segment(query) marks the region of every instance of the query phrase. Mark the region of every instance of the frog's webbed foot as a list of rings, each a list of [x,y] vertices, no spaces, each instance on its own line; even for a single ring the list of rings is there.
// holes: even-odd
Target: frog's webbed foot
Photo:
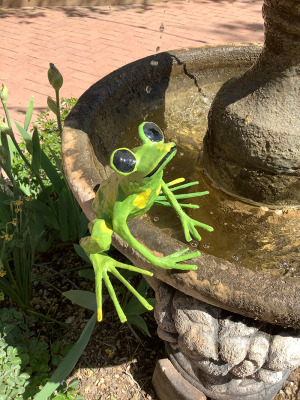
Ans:
[[[116,268],[124,269],[144,274],[150,276],[154,275],[151,272],[129,265],[116,261],[110,257],[104,254],[90,254],[90,258],[92,262],[95,273],[96,292],[97,308],[97,319],[99,322],[102,321],[102,281],[104,281],[117,312],[121,322],[124,323],[127,319],[120,305],[118,300],[114,289],[109,277],[108,273],[112,274],[123,283],[132,294],[135,295],[144,307],[149,310],[152,310],[153,308],[147,301],[147,300],[138,293],[133,287],[119,272]]]
[[[184,194],[174,194],[175,191],[187,188],[196,185],[200,182],[196,181],[180,185],[177,184],[184,182],[186,180],[183,178],[179,178],[175,180],[168,183],[167,185],[171,192],[173,193],[176,200],[185,199],[202,196],[210,193],[207,191],[199,192]],[[163,192],[161,191],[154,204],[155,205],[171,206]],[[198,209],[196,208],[199,208],[199,206],[194,204],[186,203],[178,203],[181,207]],[[179,185],[174,187],[171,187],[175,185]]]
[[[191,270],[197,270],[197,265],[187,264],[180,264],[181,262],[189,260],[198,257],[201,253],[202,252],[198,251],[187,253],[188,250],[189,252],[189,248],[187,248],[171,254],[162,258],[158,258],[157,257],[156,262],[151,261],[157,267],[159,267],[164,269],[168,269]]]
[[[210,226],[193,219],[184,213],[184,214],[180,216],[181,221],[184,232],[185,237],[187,241],[191,241],[193,236],[196,240],[200,241],[201,237],[196,228],[196,227],[200,227],[210,232],[212,232],[214,229]]]

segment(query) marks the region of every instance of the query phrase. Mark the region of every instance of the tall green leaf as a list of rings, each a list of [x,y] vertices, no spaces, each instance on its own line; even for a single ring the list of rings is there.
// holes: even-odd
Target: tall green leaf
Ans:
[[[25,129],[21,126],[15,121],[15,124],[19,132],[27,144],[28,140],[30,143],[32,140],[32,138]]]
[[[7,137],[5,133],[1,132],[1,134],[2,156],[4,157],[5,167],[5,171],[10,178],[11,178],[11,152],[9,146]]]
[[[64,185],[63,181],[61,177],[47,156],[44,152],[45,151],[41,151],[41,165],[46,174],[50,181],[53,186],[53,187],[57,194],[59,194],[63,189]]]
[[[30,123],[33,111],[33,96],[32,96],[29,102],[26,113],[24,124],[24,128],[27,132]]]
[[[34,131],[32,137],[32,155],[31,168],[33,173],[37,176],[41,175],[40,174],[39,172],[41,163],[41,152],[39,140],[39,137],[37,129],[34,129]]]
[[[59,224],[59,231],[60,239],[65,242],[69,240],[69,235],[68,218],[67,201],[67,197],[68,193],[67,192],[67,188],[64,187],[62,191],[59,196],[58,203],[58,210],[59,216],[58,214]]]
[[[96,314],[95,312],[87,323],[79,339],[64,358],[58,367],[55,371],[50,378],[48,382],[44,387],[34,398],[34,400],[44,400],[48,398],[57,388],[63,380],[65,380],[71,372],[75,366],[82,353],[85,349],[88,343],[94,328],[96,321]]]

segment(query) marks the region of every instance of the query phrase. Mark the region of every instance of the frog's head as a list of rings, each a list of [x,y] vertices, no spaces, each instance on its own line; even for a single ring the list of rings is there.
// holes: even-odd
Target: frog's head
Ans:
[[[126,148],[121,148],[114,151],[111,156],[110,163],[113,169],[120,175],[127,176],[133,173],[136,180],[155,179],[163,169],[168,162],[173,158],[176,153],[176,145],[172,142],[168,143],[164,143],[164,135],[158,126],[151,122],[144,122],[138,128],[140,137],[143,143],[142,146],[130,150]]]

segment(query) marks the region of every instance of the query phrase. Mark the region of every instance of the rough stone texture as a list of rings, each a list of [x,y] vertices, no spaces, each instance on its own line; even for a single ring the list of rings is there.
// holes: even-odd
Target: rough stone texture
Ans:
[[[263,10],[265,25],[265,41],[263,50],[257,62],[241,76],[232,79],[225,83],[218,93],[210,110],[207,134],[204,140],[203,159],[205,169],[212,180],[226,192],[252,202],[264,203],[272,207],[300,205],[300,125],[299,120],[300,98],[300,10],[299,0],[265,0]]]
[[[158,333],[161,338],[168,342],[168,333],[172,330],[172,338],[169,342],[169,354],[176,367],[185,371],[185,378],[189,377],[191,382],[208,396],[217,399],[248,399],[263,400],[272,399],[281,386],[291,370],[297,368],[300,364],[300,330],[287,330],[237,315],[225,311],[197,300],[171,288],[167,295],[168,287],[164,282],[156,286],[156,295],[157,307],[155,315],[159,326]],[[177,332],[177,341],[175,341],[174,328]],[[166,318],[166,310],[172,314]],[[159,309],[163,311],[163,318],[161,318]],[[163,307],[159,304],[162,299]]]
[[[206,396],[200,391],[192,386],[188,381],[183,378],[168,359],[162,359],[164,360],[159,360],[154,371],[153,380],[152,378],[153,385],[160,400],[206,400]]]

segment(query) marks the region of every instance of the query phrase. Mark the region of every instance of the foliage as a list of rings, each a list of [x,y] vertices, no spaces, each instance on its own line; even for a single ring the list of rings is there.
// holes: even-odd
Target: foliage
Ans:
[[[0,262],[0,289],[10,297],[12,301],[20,307],[24,309],[30,307],[32,274],[32,266],[34,262],[36,252],[44,237],[43,229],[39,224],[37,216],[34,211],[30,209],[30,201],[20,199],[15,200],[7,195],[5,203],[2,196],[2,201],[0,208],[3,212],[0,222],[0,227],[2,234],[0,237]]]
[[[49,145],[55,143],[61,132],[61,121],[67,115],[70,105],[76,103],[74,99],[63,102],[62,109],[59,105],[59,91],[55,88],[58,110],[62,110],[63,117],[57,114],[57,125],[52,128],[58,130],[56,137],[50,135],[46,132],[45,115],[38,120],[31,137],[27,131],[29,127],[33,111],[33,98],[29,102],[23,127],[14,122],[23,139],[21,143],[17,142],[11,123],[7,106],[8,90],[3,84],[0,95],[6,118],[7,124],[0,119],[1,146],[0,151],[0,166],[2,170],[2,176],[0,182],[0,298],[3,298],[3,293],[10,297],[21,309],[30,309],[32,267],[36,252],[48,250],[54,241],[71,242],[79,240],[86,232],[87,220],[68,186],[62,170],[57,146],[53,152]],[[55,83],[62,82],[62,78],[57,81],[57,70],[53,75]],[[42,133],[40,137],[37,127],[41,128]]]
[[[37,129],[40,141],[40,147],[44,152],[53,165],[55,165],[55,159],[58,159],[61,163],[61,137],[56,118],[52,118],[50,114],[52,110],[46,109],[38,114],[34,123],[33,121],[33,127]],[[38,193],[39,189],[39,185],[35,178],[30,172],[18,152],[14,152],[14,156],[12,162],[12,172],[15,178],[26,187],[30,187],[31,192]],[[62,99],[60,110],[61,120],[63,123],[70,111],[75,105],[78,100],[74,98]],[[31,154],[26,151],[26,144],[25,141],[19,143],[20,148],[27,159],[31,163]],[[39,171],[43,177],[43,181],[47,186],[52,184],[48,178],[47,175],[43,174],[43,171]]]
[[[51,360],[47,342],[39,341],[34,338],[34,334],[29,327],[33,322],[33,318],[26,316],[12,308],[10,309],[4,308],[0,310],[0,400],[12,400],[16,399],[25,400],[32,400],[36,393],[39,391],[41,383],[45,384],[49,379],[49,371],[52,367]],[[59,387],[58,391],[54,396],[44,398],[60,400],[82,399],[82,396],[75,396],[78,392],[76,388],[78,381],[72,381],[68,387],[65,383]],[[58,346],[57,353],[60,350]]]

